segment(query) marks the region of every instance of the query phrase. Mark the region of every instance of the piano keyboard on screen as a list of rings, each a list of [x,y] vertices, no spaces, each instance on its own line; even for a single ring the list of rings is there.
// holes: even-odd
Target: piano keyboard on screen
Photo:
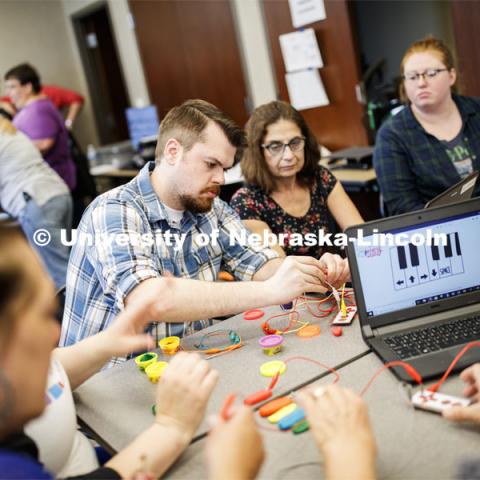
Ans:
[[[393,276],[394,288],[397,290],[419,285],[420,284],[441,279],[453,275],[464,273],[464,268],[461,247],[458,232],[448,233],[446,245],[430,246],[426,245],[418,246],[412,244],[390,248],[390,254]]]

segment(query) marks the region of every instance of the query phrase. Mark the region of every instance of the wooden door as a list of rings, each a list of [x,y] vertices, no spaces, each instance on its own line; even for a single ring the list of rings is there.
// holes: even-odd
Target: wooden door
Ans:
[[[192,98],[201,98],[214,104],[232,117],[238,124],[243,125],[247,119],[246,103],[247,93],[231,10],[229,1],[194,0],[168,1],[130,0],[130,8],[134,17],[136,33],[150,95],[159,112],[159,116],[163,117],[170,108]]]
[[[319,71],[330,102],[329,106],[305,110],[301,112],[320,143],[333,150],[354,146],[368,146],[367,132],[364,123],[365,107],[358,102],[355,89],[361,78],[354,24],[352,17],[351,6],[347,0],[325,0],[326,19],[304,27],[314,28],[324,63],[324,67]],[[289,101],[285,78],[285,70],[278,38],[280,34],[296,31],[292,24],[288,0],[263,0],[263,4],[273,60],[281,99]]]
[[[480,23],[480,2],[476,1],[455,0],[451,2],[457,57],[459,75],[459,84],[461,93],[467,95],[480,97],[480,77],[478,73],[478,66],[480,62],[480,35],[478,31]]]
[[[125,115],[125,110],[129,105],[127,91],[114,39],[109,13],[106,5],[99,5],[98,7],[83,14],[74,15],[72,19],[91,98],[100,141],[102,145],[113,143],[128,139],[129,135]]]

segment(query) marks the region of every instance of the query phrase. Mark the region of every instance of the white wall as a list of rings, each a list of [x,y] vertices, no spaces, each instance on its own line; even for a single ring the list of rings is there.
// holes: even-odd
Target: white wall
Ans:
[[[260,0],[234,0],[232,4],[240,50],[243,63],[246,83],[254,108],[262,104],[276,99],[277,87],[270,52]]]
[[[75,52],[74,46],[69,38],[62,7],[60,0],[39,1],[35,0],[0,0],[0,17],[1,21],[0,36],[0,74],[2,79],[7,70],[20,63],[27,62],[32,64],[39,72],[42,82],[46,84],[57,84],[77,91],[84,95],[88,94],[83,79],[82,71],[74,60]],[[75,133],[82,144],[96,140],[96,130],[93,125],[93,117],[88,102],[84,110],[81,114],[75,127]]]

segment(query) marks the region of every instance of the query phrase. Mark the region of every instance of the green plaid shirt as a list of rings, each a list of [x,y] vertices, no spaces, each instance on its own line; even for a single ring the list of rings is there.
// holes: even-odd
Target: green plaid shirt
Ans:
[[[399,113],[384,124],[377,135],[373,161],[380,187],[389,216],[421,209],[427,202],[461,180],[460,176],[448,155],[444,143],[425,131],[413,114],[409,105]],[[480,99],[453,95],[453,98],[459,110],[463,123],[463,140],[470,153],[474,170],[480,170]],[[475,196],[480,195],[480,185],[476,185]]]

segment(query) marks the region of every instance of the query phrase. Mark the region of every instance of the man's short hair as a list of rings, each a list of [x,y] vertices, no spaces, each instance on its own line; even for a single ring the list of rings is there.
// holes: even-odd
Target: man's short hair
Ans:
[[[195,143],[202,142],[206,139],[204,133],[209,121],[213,121],[220,127],[225,134],[230,144],[237,149],[237,154],[246,144],[245,135],[243,130],[237,126],[235,122],[215,106],[203,100],[197,99],[185,101],[182,105],[174,107],[169,111],[162,121],[160,125],[159,133],[156,150],[156,161],[159,162],[168,139],[175,138],[182,146],[187,151],[191,149]],[[237,160],[238,155],[234,156]]]
[[[41,84],[40,77],[37,72],[32,66],[27,63],[23,63],[12,68],[5,74],[4,79],[7,80],[11,79],[15,79],[19,81],[22,86],[31,82],[33,93],[38,94],[41,90]]]

